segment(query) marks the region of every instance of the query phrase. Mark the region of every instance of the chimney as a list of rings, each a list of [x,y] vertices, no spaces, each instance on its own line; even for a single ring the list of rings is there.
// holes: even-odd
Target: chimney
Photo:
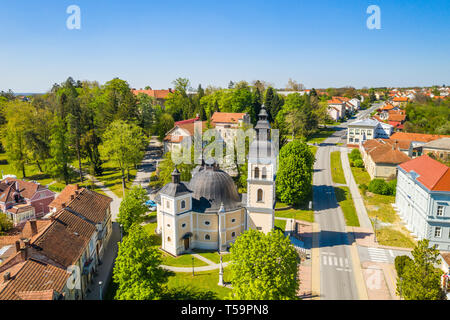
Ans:
[[[30,220],[30,221],[32,236],[36,235],[38,233],[37,222],[34,218],[33,220]]]
[[[71,200],[74,200],[75,196],[74,194],[71,194],[70,198],[71,196]]]
[[[29,239],[27,239],[23,240],[23,241],[25,245],[24,248],[21,249],[21,257],[22,261],[26,261],[28,257],[28,251],[29,243]]]
[[[15,243],[16,248],[16,252],[19,252],[21,248],[20,242],[18,239]]]
[[[6,272],[3,277],[5,282],[6,281],[7,281],[11,279],[11,277],[10,272]]]
[[[65,208],[66,207],[66,203],[64,202],[61,204],[62,208]]]

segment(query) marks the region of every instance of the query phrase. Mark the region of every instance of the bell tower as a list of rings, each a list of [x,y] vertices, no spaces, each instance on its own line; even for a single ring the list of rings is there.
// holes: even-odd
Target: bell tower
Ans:
[[[263,104],[260,112],[258,121],[255,127],[256,133],[256,138],[250,146],[248,165],[247,194],[247,219],[246,228],[259,230],[265,233],[270,232],[274,227],[275,188],[276,168],[276,153],[272,142],[270,138],[270,126],[266,109]]]

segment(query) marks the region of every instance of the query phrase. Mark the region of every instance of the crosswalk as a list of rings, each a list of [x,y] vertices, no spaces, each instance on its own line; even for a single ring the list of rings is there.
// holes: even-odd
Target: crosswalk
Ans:
[[[348,259],[347,258],[339,257],[334,253],[328,252],[322,252],[321,255],[322,256],[321,260],[321,264],[324,266],[332,267],[336,269],[338,271],[343,271],[350,272],[351,270]]]
[[[368,252],[370,261],[375,262],[389,263],[388,257],[386,253],[386,250],[378,248],[368,248]]]

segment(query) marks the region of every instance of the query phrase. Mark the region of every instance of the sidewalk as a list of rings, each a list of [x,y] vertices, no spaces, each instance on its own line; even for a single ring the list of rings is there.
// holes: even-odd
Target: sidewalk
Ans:
[[[386,249],[391,250],[410,251],[414,250],[410,248],[400,247],[386,246],[378,244],[375,240],[375,235],[373,230],[371,229],[364,228],[358,227],[347,227],[347,232],[352,233],[355,239],[357,245],[367,247],[372,247]]]
[[[104,297],[110,281],[111,279],[115,259],[117,255],[118,249],[118,242],[120,242],[120,231],[119,227],[117,223],[113,223],[112,228],[112,233],[109,240],[104,253],[102,261],[102,265],[98,266],[97,275],[93,277],[93,282],[89,285],[88,289],[90,291],[85,298],[87,300],[100,300],[100,292],[99,281],[103,281],[102,288],[102,293],[103,297]]]
[[[344,148],[340,148],[341,154],[341,161],[346,181],[351,193],[355,207],[358,217],[361,228],[371,229],[373,233],[373,228],[365,207],[364,202],[359,191],[356,183],[352,174],[348,157],[348,149]]]

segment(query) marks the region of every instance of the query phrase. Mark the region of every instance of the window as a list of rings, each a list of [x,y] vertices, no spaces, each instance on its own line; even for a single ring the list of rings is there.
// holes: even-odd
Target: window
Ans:
[[[170,224],[167,224],[167,227],[170,228]]]
[[[210,240],[210,235],[208,234],[205,235],[205,240]]]
[[[233,239],[236,235],[236,233],[234,232],[233,233],[232,231],[231,236]]]
[[[236,221],[236,219],[234,218],[230,220],[232,221],[230,222],[235,223]]]
[[[437,209],[437,216],[443,216],[444,210],[444,206],[438,206]]]
[[[266,167],[263,167],[262,172],[262,179],[266,179],[267,177],[267,171]]]
[[[168,242],[171,242],[171,238],[169,236],[167,239]]]
[[[186,204],[185,200],[182,200],[181,203],[181,207],[183,210],[186,206]]]
[[[259,169],[260,168],[256,167],[254,173],[254,177],[255,179],[259,179]]]
[[[433,236],[437,237],[441,237],[441,227],[435,227],[435,235]]]
[[[169,210],[170,208],[170,202],[168,201],[166,201],[166,206]]]
[[[181,225],[183,229],[184,228],[186,227],[186,223],[184,223]]]
[[[349,142],[353,142],[354,139],[353,138],[349,138]]]
[[[257,202],[263,202],[263,191],[262,189],[258,189],[257,194]]]
[[[207,227],[208,226],[210,225],[210,221],[204,221],[204,223]]]
[[[262,227],[256,227],[257,230],[260,231],[262,230]]]

